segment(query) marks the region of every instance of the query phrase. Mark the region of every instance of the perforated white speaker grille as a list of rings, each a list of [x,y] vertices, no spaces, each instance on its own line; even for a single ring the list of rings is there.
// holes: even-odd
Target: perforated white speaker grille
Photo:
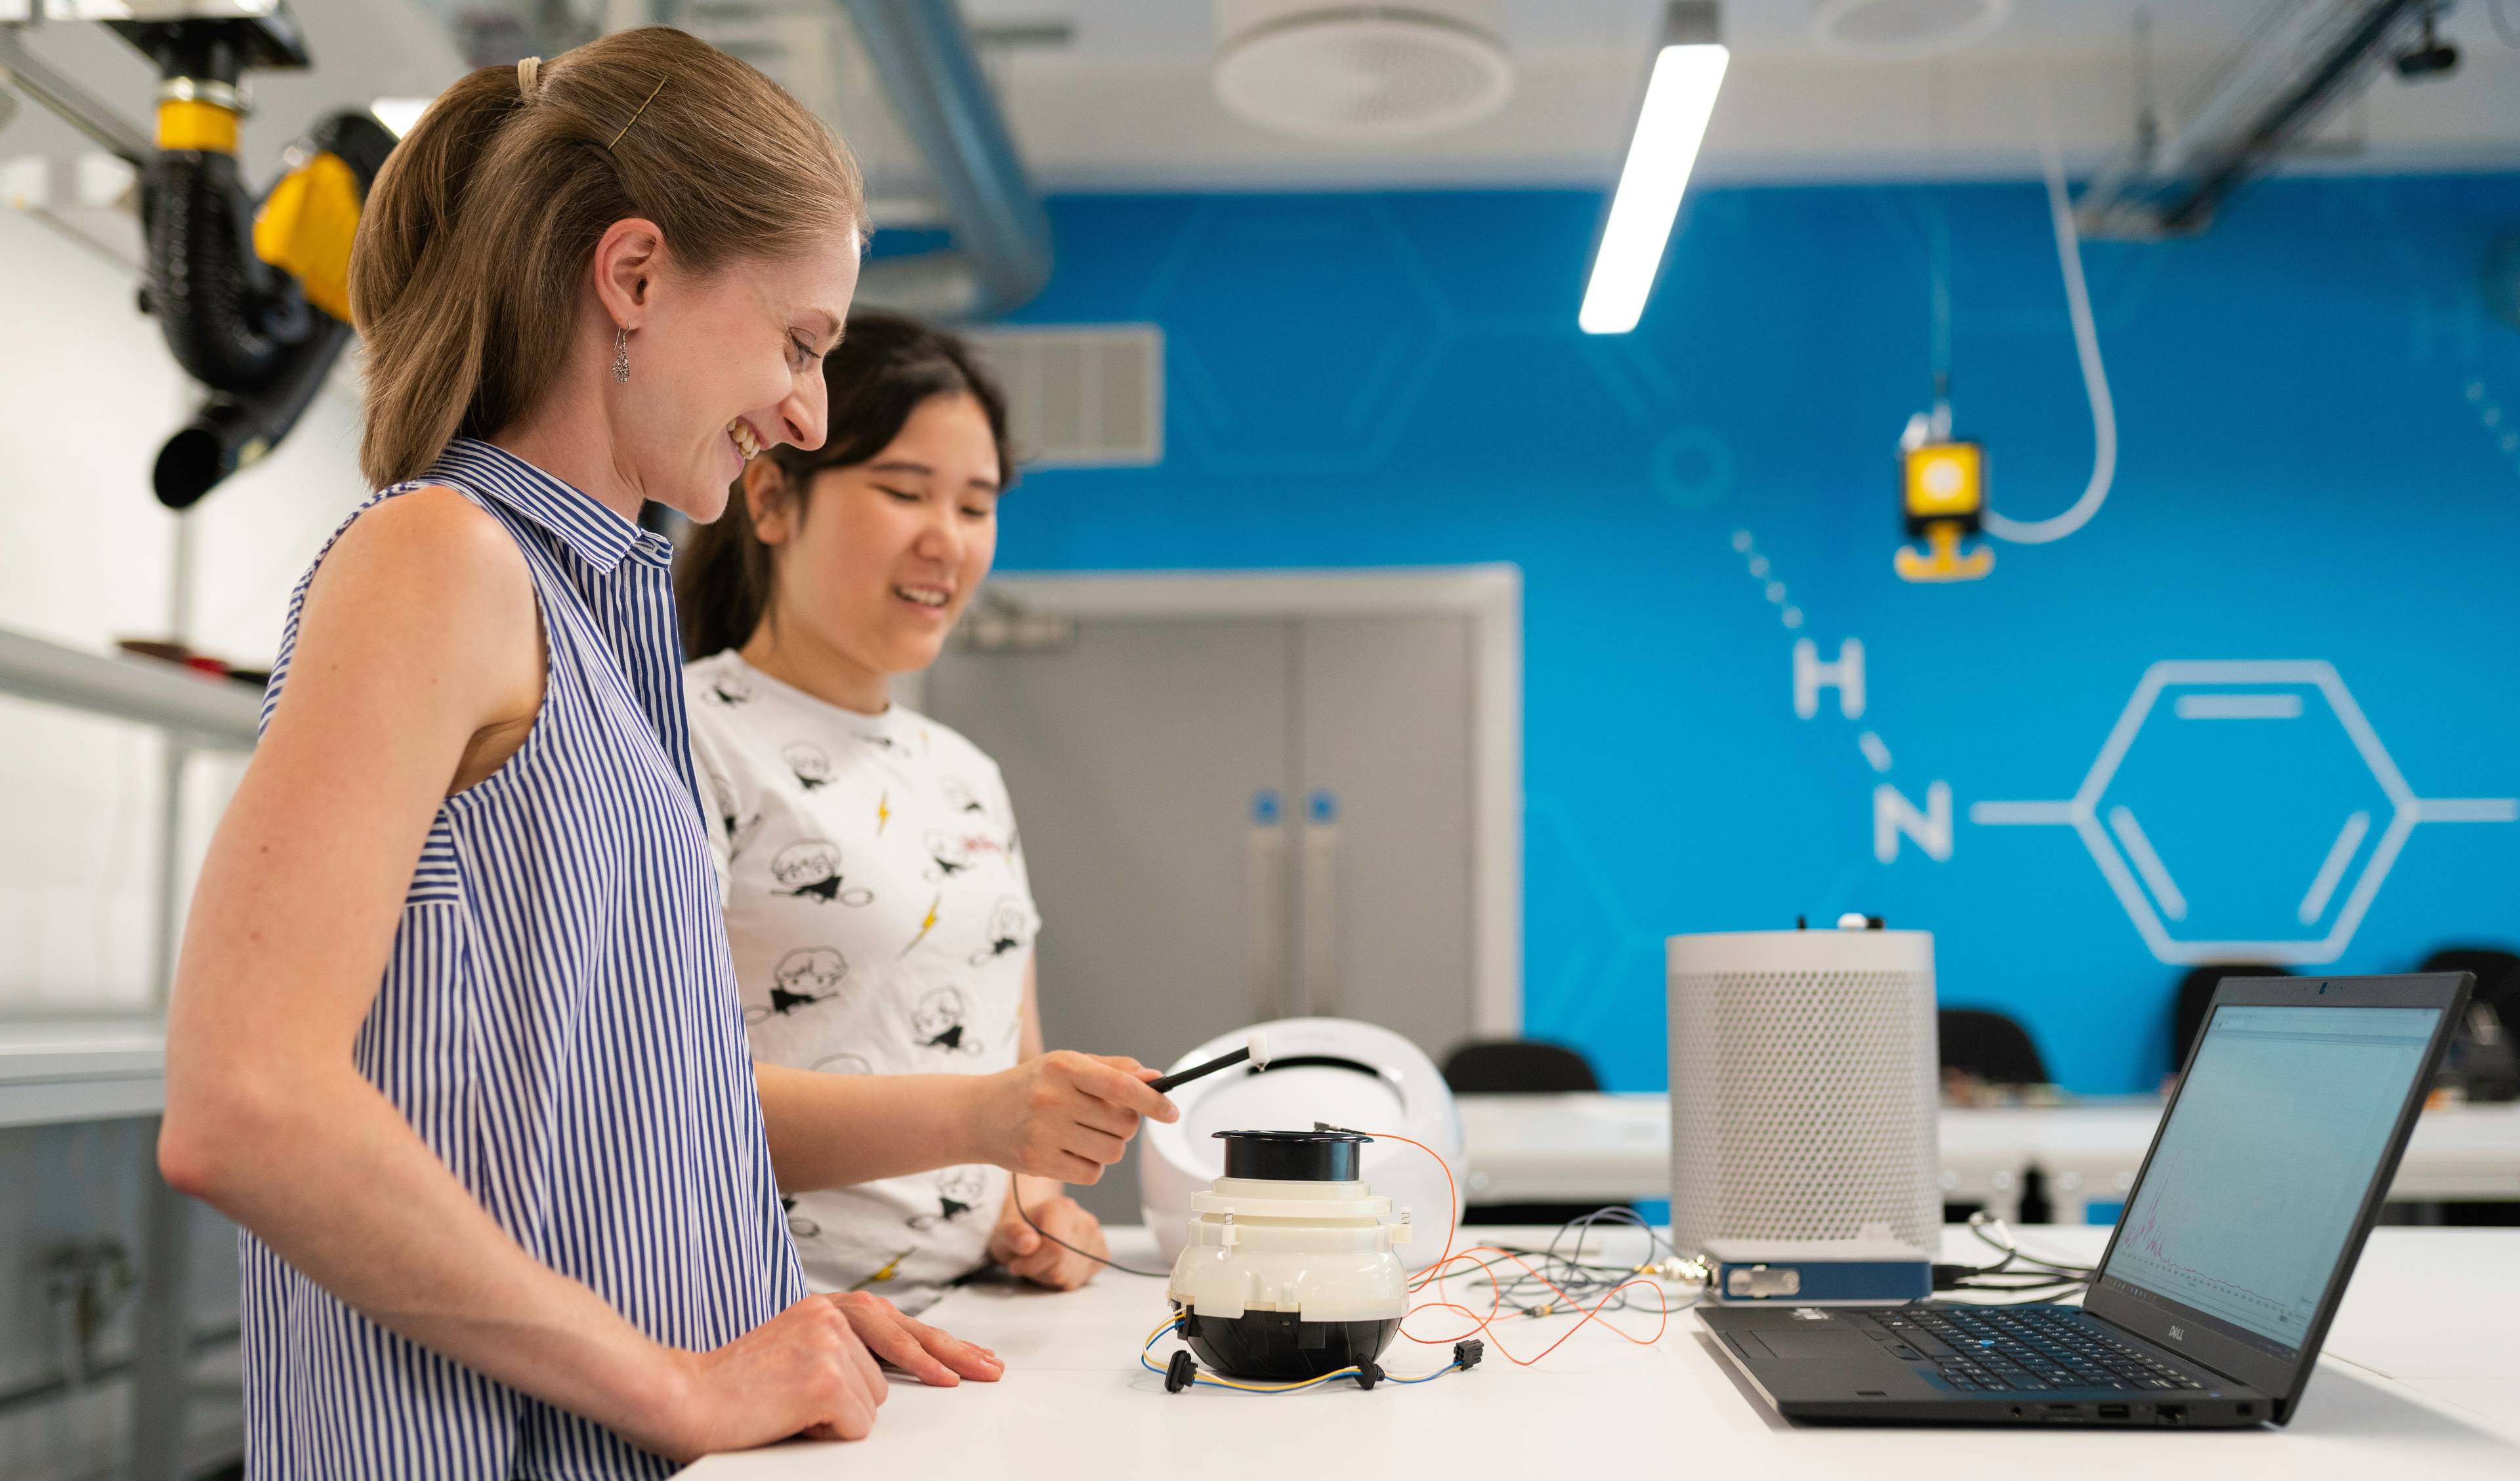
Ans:
[[[1863,965],[1866,943],[1810,931],[1673,939],[1669,981],[1674,1168],[1673,1235],[1677,1248],[1695,1251],[1711,1238],[1838,1239],[1882,1233],[1930,1251],[1938,1243],[1940,1219],[1935,1103],[1936,1029],[1929,937],[1918,953],[1913,932],[1867,932],[1884,965]],[[1716,942],[1748,943],[1746,950],[1705,949]]]

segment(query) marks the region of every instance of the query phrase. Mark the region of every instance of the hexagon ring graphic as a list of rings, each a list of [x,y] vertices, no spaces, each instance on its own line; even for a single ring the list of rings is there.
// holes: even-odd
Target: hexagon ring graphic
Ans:
[[[2424,823],[2512,823],[2520,820],[2520,798],[2419,798],[2405,780],[2333,666],[2324,660],[2164,660],[2147,668],[2073,797],[2051,801],[1986,801],[1970,806],[1969,821],[1980,826],[2072,827],[2149,950],[2164,965],[2254,960],[2302,966],[2333,962],[2345,952],[2413,828]]]

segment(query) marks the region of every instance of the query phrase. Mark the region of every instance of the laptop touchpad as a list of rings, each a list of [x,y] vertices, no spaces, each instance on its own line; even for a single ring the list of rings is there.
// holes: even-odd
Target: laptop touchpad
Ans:
[[[1860,1333],[1851,1331],[1825,1331],[1770,1330],[1761,1334],[1763,1341],[1776,1357],[1789,1360],[1845,1359],[1880,1353],[1879,1346]]]

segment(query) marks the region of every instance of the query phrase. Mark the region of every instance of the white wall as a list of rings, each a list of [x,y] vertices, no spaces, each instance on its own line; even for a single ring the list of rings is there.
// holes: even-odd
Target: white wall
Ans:
[[[102,652],[118,637],[167,634],[175,520],[150,494],[149,471],[159,443],[191,408],[196,394],[167,355],[155,323],[136,312],[130,277],[34,219],[0,208],[0,625]],[[147,729],[0,697],[0,1015],[133,1010],[150,1005],[161,740]],[[273,656],[290,590],[324,538],[364,494],[354,458],[358,417],[348,402],[328,391],[277,455],[215,491],[196,510],[192,641],[202,650],[259,667]],[[55,1313],[38,1280],[44,1255],[68,1241],[113,1236],[137,1257],[155,1123],[126,1121],[0,1131],[0,1188],[52,1189],[39,1199],[0,1199],[0,1393],[61,1372],[64,1355]],[[38,1478],[95,1475],[120,1454],[128,1430],[129,1383],[117,1376],[75,1398],[0,1412],[0,1476]],[[234,1324],[237,1280],[233,1228],[206,1213],[197,1220],[193,1326],[206,1333]],[[188,779],[192,820],[178,856],[195,860],[241,763],[229,758],[197,758]],[[200,1405],[193,1427],[211,1455],[233,1454],[237,1410],[231,1401]],[[127,1308],[100,1341],[98,1358],[128,1357],[132,1322]]]
[[[118,637],[167,634],[174,518],[152,498],[148,474],[158,447],[190,409],[196,393],[166,354],[155,322],[137,313],[131,278],[36,220],[0,209],[0,625],[103,652]],[[159,740],[147,730],[0,697],[0,1012],[137,1008],[148,1000]],[[364,493],[355,466],[356,411],[327,392],[275,456],[218,488],[197,510],[193,642],[205,651],[258,666],[273,654],[290,588],[327,533]],[[196,762],[197,790],[215,800],[232,779],[234,762]]]

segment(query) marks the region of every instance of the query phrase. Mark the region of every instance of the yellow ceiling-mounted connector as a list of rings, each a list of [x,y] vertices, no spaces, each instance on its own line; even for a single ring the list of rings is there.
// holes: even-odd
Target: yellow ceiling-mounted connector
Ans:
[[[1980,534],[1986,504],[1986,454],[1981,444],[1949,437],[1947,412],[1938,414],[1930,424],[1921,416],[1911,424],[1901,451],[1902,509],[1908,536],[1924,541],[1924,549],[1902,545],[1894,554],[1894,570],[1903,580],[1921,583],[1976,580],[1992,572],[1995,552],[1984,543],[1964,552],[1962,542]]]

